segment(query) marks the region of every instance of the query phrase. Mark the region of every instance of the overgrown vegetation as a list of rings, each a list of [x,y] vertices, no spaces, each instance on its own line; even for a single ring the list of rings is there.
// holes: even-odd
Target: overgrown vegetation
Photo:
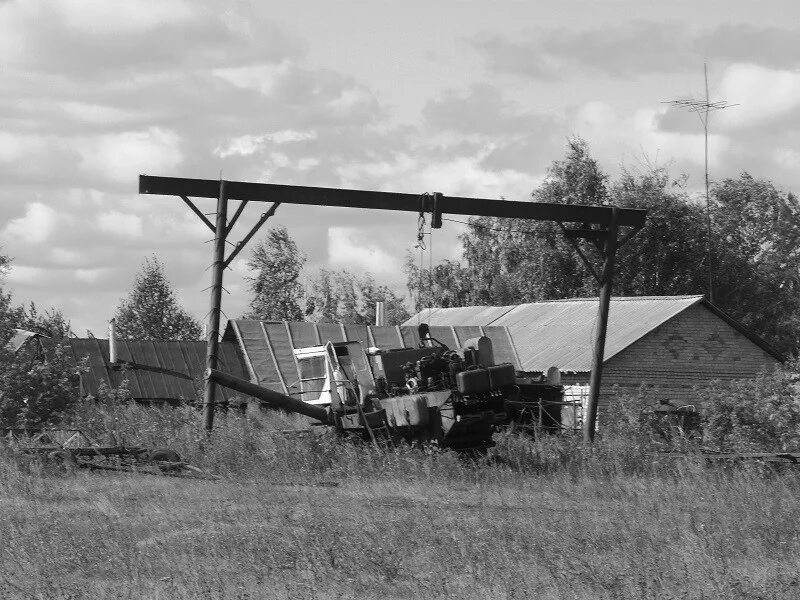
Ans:
[[[402,447],[380,452],[367,445],[356,446],[325,433],[289,434],[282,431],[300,423],[273,413],[248,418],[232,413],[221,415],[213,435],[207,438],[191,408],[159,409],[129,404],[123,389],[107,396],[103,405],[82,401],[68,422],[95,437],[109,436],[121,443],[174,447],[189,461],[224,475],[218,482],[167,479],[127,474],[57,476],[36,463],[0,451],[0,596],[63,598],[420,598],[795,598],[800,570],[800,479],[794,471],[776,476],[758,469],[708,467],[698,460],[656,460],[645,455],[649,434],[640,430],[636,419],[624,419],[604,430],[593,452],[583,452],[578,438],[503,434],[487,458],[464,458],[451,453]]]
[[[11,293],[4,290],[4,278],[11,263],[10,258],[0,254],[0,428],[28,428],[54,424],[62,418],[78,396],[78,384],[77,375],[81,367],[74,362],[66,348],[59,343],[72,332],[70,323],[59,310],[50,308],[42,311],[32,302],[27,306],[15,306]],[[48,336],[46,348],[37,343],[25,345],[16,352],[8,345],[17,328]]]

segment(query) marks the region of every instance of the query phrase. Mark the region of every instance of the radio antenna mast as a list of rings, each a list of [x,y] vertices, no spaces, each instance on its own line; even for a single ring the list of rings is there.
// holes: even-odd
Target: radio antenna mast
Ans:
[[[704,64],[705,99],[679,99],[663,102],[672,106],[685,109],[698,114],[704,130],[704,162],[707,233],[707,255],[706,259],[708,270],[708,291],[709,301],[713,303],[712,225],[709,185],[708,146],[709,114],[713,112],[735,106],[739,104],[730,104],[725,100],[710,102],[709,93],[707,63]]]

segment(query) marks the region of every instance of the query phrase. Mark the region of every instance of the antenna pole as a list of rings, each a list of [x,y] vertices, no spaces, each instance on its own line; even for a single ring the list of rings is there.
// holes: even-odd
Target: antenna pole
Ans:
[[[713,303],[713,236],[709,176],[708,143],[709,120],[711,112],[731,107],[738,104],[729,104],[726,100],[710,102],[708,80],[707,63],[704,63],[704,73],[705,95],[704,100],[690,99],[678,99],[665,102],[672,106],[684,108],[691,112],[696,112],[703,126],[704,136],[704,174],[706,209],[707,241],[707,253],[706,257],[708,277],[708,300]]]
[[[707,220],[707,244],[708,288],[709,302],[713,303],[713,251],[712,222],[709,187],[708,144],[708,133],[709,113],[710,107],[707,68],[707,63],[704,63],[705,99],[705,118],[703,119],[704,133],[704,151],[706,214]]]

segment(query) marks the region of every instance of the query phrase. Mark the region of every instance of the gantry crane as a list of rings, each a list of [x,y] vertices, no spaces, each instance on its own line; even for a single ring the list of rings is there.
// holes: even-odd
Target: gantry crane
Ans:
[[[572,205],[445,196],[439,192],[418,194],[286,185],[233,181],[166,177],[139,175],[139,194],[179,196],[214,234],[214,240],[206,362],[207,369],[217,369],[223,274],[225,269],[281,204],[401,211],[431,215],[431,228],[441,228],[443,215],[486,216],[556,222],[599,284],[598,318],[595,333],[589,399],[583,425],[584,441],[591,443],[594,437],[613,278],[617,250],[645,224],[646,211],[608,206]],[[229,254],[225,256],[227,238],[248,202],[271,202],[271,206]],[[203,407],[204,423],[207,430],[213,429],[216,383],[208,378],[205,383]],[[192,198],[216,198],[215,220],[213,224],[194,203]],[[581,247],[580,240],[587,240],[595,246],[600,256],[599,272]],[[228,201],[240,201],[232,217],[228,220]]]

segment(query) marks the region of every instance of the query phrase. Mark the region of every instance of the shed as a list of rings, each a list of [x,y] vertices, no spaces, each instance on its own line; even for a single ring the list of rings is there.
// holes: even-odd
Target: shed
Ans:
[[[373,326],[337,323],[317,323],[236,319],[228,322],[222,342],[238,346],[251,382],[285,394],[300,395],[300,376],[294,350],[332,342],[356,341],[361,343],[365,349],[371,347],[387,350],[416,347],[420,341],[416,323],[402,326]],[[430,335],[454,350],[460,348],[468,339],[483,335],[492,339],[496,362],[511,362],[518,370],[520,362],[507,328],[503,326],[451,326],[430,327]]]
[[[71,338],[66,340],[76,361],[87,358],[89,371],[81,374],[82,393],[97,396],[102,382],[112,387],[118,387],[126,378],[131,398],[140,403],[163,402],[196,401],[200,399],[195,383],[202,381],[205,367],[206,342],[202,341],[146,341],[116,340],[118,361],[115,365],[110,362],[108,340],[93,338]],[[219,349],[220,368],[236,376],[244,378],[248,377],[235,345],[222,343]],[[234,391],[219,387],[223,400],[228,401],[238,396]]]
[[[704,298],[699,296],[613,297],[610,307],[600,404],[607,403],[613,385],[633,393],[643,384],[652,390],[651,400],[670,400],[673,404],[684,405],[694,401],[692,387],[716,379],[727,380],[751,377],[782,362],[782,357],[764,341]],[[554,365],[561,370],[565,384],[588,384],[591,369],[594,332],[598,308],[598,298],[577,298],[495,307],[433,308],[411,318],[406,323],[426,322],[433,326],[507,326],[524,371],[542,372]]]

